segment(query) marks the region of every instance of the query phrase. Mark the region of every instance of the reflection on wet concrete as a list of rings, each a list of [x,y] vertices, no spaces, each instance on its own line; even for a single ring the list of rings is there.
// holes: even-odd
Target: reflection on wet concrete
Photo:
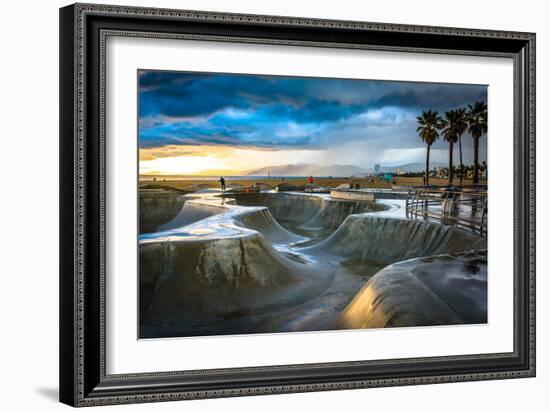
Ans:
[[[487,323],[487,261],[486,252],[479,251],[414,259],[391,265],[380,271],[369,281],[340,315],[330,324],[329,328],[339,329],[346,328],[377,328],[393,326],[412,326]]]
[[[171,208],[163,221],[155,214],[156,228],[140,235],[140,337],[145,338],[318,330],[327,329],[471,323],[486,322],[487,308],[485,240],[465,231],[440,224],[404,219],[404,200],[380,200],[375,203],[331,199],[327,196],[289,193],[263,193],[222,197],[216,189],[184,196],[178,213]],[[375,300],[390,302],[394,305],[378,304],[379,309],[369,314],[364,309]]]

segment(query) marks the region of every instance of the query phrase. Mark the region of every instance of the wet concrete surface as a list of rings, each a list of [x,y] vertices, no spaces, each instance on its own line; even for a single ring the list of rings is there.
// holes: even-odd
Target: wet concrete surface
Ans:
[[[483,239],[465,231],[434,223],[406,219],[404,213],[405,200],[396,199],[379,200],[375,203],[334,200],[325,195],[286,193],[265,193],[223,197],[216,189],[185,196],[184,204],[177,213],[169,212],[171,218],[159,223],[155,232],[140,234],[140,338],[146,338],[319,330],[338,328],[367,328],[383,321],[342,321],[343,313],[350,312],[349,305],[387,266],[400,261],[443,254],[449,255],[431,268],[431,289],[441,298],[425,301],[422,310],[425,316],[423,323],[441,324],[439,303],[460,306],[465,299],[455,290],[461,282],[446,273],[462,258],[453,256],[471,250],[483,250],[486,246]],[[470,314],[461,317],[462,323],[486,319],[486,287],[478,286],[478,294],[471,298],[479,300]],[[409,323],[386,321],[383,326],[404,326],[417,324],[410,318]],[[415,299],[401,298],[399,305],[405,312]],[[438,282],[433,280],[437,275],[447,280]],[[457,323],[455,318],[449,318],[448,323]],[[419,308],[410,307],[410,313]]]

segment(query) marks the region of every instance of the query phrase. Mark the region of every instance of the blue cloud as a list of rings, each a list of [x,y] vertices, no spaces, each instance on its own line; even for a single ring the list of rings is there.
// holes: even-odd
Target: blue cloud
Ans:
[[[486,86],[403,82],[266,76],[154,71],[139,71],[139,134],[141,147],[156,147],[171,144],[207,145],[211,144],[268,147],[311,147],[328,146],[346,141],[370,138],[380,140],[380,145],[395,144],[395,136],[404,136],[403,124],[410,128],[409,138],[414,138],[414,144],[422,145],[415,134],[414,119],[420,110],[431,108],[441,111],[486,99],[487,91]]]

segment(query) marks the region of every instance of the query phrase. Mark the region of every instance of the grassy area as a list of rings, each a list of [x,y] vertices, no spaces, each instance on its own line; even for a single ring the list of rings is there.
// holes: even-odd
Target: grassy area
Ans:
[[[375,178],[372,180],[368,178],[336,178],[314,178],[314,182],[317,186],[334,188],[342,184],[348,184],[352,183],[354,187],[359,184],[361,188],[392,188],[392,181],[388,182],[381,179]],[[165,187],[185,191],[191,187],[199,185],[205,185],[209,187],[216,188],[220,186],[217,181],[207,180],[171,180],[167,176],[166,179],[160,178],[155,181],[140,181],[140,187],[160,188]],[[243,179],[235,180],[226,180],[226,184],[230,187],[233,183],[243,186],[251,186],[255,184],[266,184],[273,187],[284,182],[296,185],[303,185],[308,183],[307,178],[299,179],[283,180],[280,178],[274,178],[254,179],[243,177]],[[423,184],[423,179],[420,177],[395,177],[395,184],[399,186],[418,186]],[[437,185],[444,185],[448,184],[447,179],[430,178],[430,184]],[[464,185],[471,185],[471,179],[464,180]],[[456,184],[460,183],[458,179],[454,183]]]

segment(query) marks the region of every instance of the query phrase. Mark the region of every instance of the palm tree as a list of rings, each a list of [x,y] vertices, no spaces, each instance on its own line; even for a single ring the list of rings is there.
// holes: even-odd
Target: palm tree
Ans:
[[[443,138],[449,143],[449,152],[448,181],[452,184],[454,175],[453,158],[453,146],[459,139],[461,134],[465,131],[467,124],[463,119],[464,119],[463,113],[465,113],[465,109],[459,109],[455,110],[452,110],[445,112],[445,119],[442,123],[444,128],[442,134]]]
[[[443,120],[438,114],[438,112],[433,110],[426,111],[423,111],[421,115],[416,118],[419,125],[417,131],[423,142],[427,145],[426,158],[426,180],[425,184],[429,185],[429,161],[431,145],[436,141],[439,136],[438,130],[443,127]]]
[[[468,106],[467,118],[469,127],[468,130],[474,140],[474,147],[473,184],[478,184],[479,178],[479,166],[478,162],[479,146],[479,140],[487,131],[488,123],[487,125],[488,117],[487,106],[485,102],[481,101]]]
[[[456,112],[455,123],[455,130],[458,136],[459,150],[460,174],[460,184],[462,187],[463,180],[464,170],[462,150],[461,138],[463,134],[467,131],[468,127],[468,122],[466,110],[467,109],[461,108],[454,110]]]

